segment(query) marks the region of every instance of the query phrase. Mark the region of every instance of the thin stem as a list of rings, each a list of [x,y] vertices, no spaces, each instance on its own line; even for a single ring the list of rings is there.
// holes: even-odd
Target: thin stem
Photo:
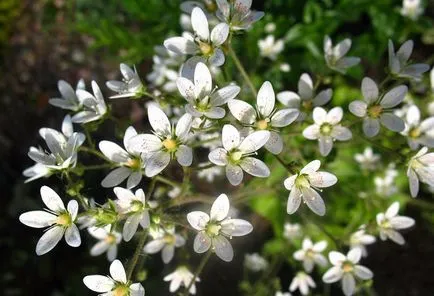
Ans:
[[[290,174],[294,174],[296,173],[294,169],[291,165],[292,164],[286,164],[278,155],[274,154],[273,154],[274,156],[279,162]]]
[[[86,137],[87,142],[88,142],[90,147],[95,148],[95,145],[93,141],[92,142],[92,138],[89,130],[86,126],[83,126]]]
[[[82,166],[82,169],[85,170],[97,170],[107,168],[109,168],[113,166],[110,164],[99,164],[101,165],[96,165]]]
[[[182,184],[176,182],[168,179],[162,176],[158,175],[154,178],[158,181],[167,185],[174,187],[181,187]]]
[[[148,232],[147,230],[143,230],[133,256],[131,262],[132,263],[128,266],[127,273],[127,279],[130,280],[131,280],[132,275],[139,258],[141,252],[143,248],[146,241],[147,236]]]
[[[207,253],[202,259],[189,284],[186,289],[184,296],[188,296],[189,295],[189,291],[193,284],[195,283],[196,279],[202,271],[209,259],[213,251],[210,249]]]
[[[233,46],[229,45],[229,53],[233,60],[236,66],[240,72],[243,77],[245,81],[249,87],[252,93],[255,97],[257,96],[257,92],[255,87],[249,77],[249,76],[246,71],[235,52],[232,47]]]
[[[339,241],[321,225],[310,220],[303,214],[301,214],[301,217],[304,222],[306,222],[310,224],[315,226],[316,227],[327,236],[328,236],[331,241],[333,241],[334,244],[336,248],[339,248],[340,244]]]

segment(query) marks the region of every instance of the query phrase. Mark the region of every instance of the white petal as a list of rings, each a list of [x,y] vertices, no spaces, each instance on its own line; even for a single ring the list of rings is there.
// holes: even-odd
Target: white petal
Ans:
[[[365,118],[363,122],[363,128],[364,134],[368,137],[372,137],[376,136],[379,132],[380,128],[380,124],[378,119]]]
[[[228,151],[232,150],[234,148],[238,147],[240,144],[240,135],[238,131],[234,126],[227,124],[223,126],[222,133],[222,143],[224,148]]]
[[[112,171],[102,180],[101,185],[102,186],[106,188],[108,188],[113,187],[118,185],[122,182],[131,174],[131,170],[129,168],[125,167],[120,167]]]
[[[273,111],[275,103],[275,94],[272,86],[270,82],[266,80],[262,85],[258,92],[257,99],[257,105],[259,113],[264,117],[268,117],[271,113]]]
[[[410,191],[412,197],[416,197],[418,193],[419,189],[419,181],[417,175],[414,171],[413,169],[409,169],[407,174],[409,179],[409,183]]]
[[[145,294],[145,290],[143,286],[139,283],[134,283],[129,286],[130,294],[130,296],[144,296]]]
[[[201,40],[205,41],[209,39],[209,31],[208,22],[206,16],[200,7],[195,7],[192,11],[191,15],[191,19],[192,27],[194,31],[199,37]]]
[[[123,283],[126,283],[127,281],[125,270],[120,260],[114,260],[111,264],[109,270],[110,268],[110,274],[112,278],[116,281]]]
[[[30,227],[37,228],[42,228],[47,227],[55,223],[57,218],[58,217],[50,213],[43,211],[30,211],[20,215],[19,218],[20,222]]]
[[[361,250],[358,248],[354,248],[349,251],[347,255],[348,260],[355,264],[359,262],[361,258],[362,254]]]
[[[105,276],[99,275],[91,275],[83,278],[83,282],[90,290],[101,293],[108,292],[114,287],[114,283],[113,280]]]
[[[329,102],[330,101],[333,94],[333,93],[332,89],[327,89],[322,91],[312,100],[313,106],[322,106]]]
[[[222,225],[222,232],[230,237],[233,236],[243,236],[248,234],[253,230],[253,226],[247,221],[240,219],[230,219],[222,222],[221,227]]]
[[[337,125],[339,126],[334,126],[332,131],[331,136],[335,139],[341,141],[346,141],[351,139],[352,138],[352,134],[351,132],[348,128]]]
[[[210,217],[205,213],[201,211],[194,211],[187,214],[187,219],[191,226],[197,230],[203,230],[206,226],[210,219]]]
[[[226,262],[228,262],[232,261],[234,255],[232,246],[231,245],[229,241],[223,236],[219,235],[220,236],[217,236],[212,239],[214,250],[217,256],[221,259]]]
[[[44,203],[47,207],[49,209],[55,212],[58,212],[66,209],[63,202],[57,193],[49,187],[47,186],[41,186],[40,191],[41,197]]]
[[[328,244],[326,241],[321,241],[317,243],[313,246],[314,247],[312,249],[316,252],[323,252],[326,248]]]
[[[99,144],[99,148],[104,155],[112,161],[115,162],[120,163],[125,162],[129,159],[129,154],[121,147],[115,143],[108,141],[101,141]]]
[[[337,177],[331,173],[325,172],[319,171],[321,172],[316,172],[309,174],[309,183],[315,187],[323,188],[332,186],[332,185],[336,184],[337,180]]]
[[[373,276],[373,274],[371,270],[363,266],[359,265],[355,265],[354,267],[354,271],[355,275],[361,279],[366,280],[371,279]]]
[[[420,118],[421,116],[419,108],[415,105],[411,105],[408,109],[407,111],[406,118],[406,122],[410,125],[415,126],[413,125],[418,125],[420,122]]]
[[[229,164],[226,167],[226,175],[229,181],[233,186],[237,186],[238,185],[242,182],[243,176],[243,171],[240,166]]]
[[[256,118],[256,113],[253,107],[249,104],[243,101],[234,99],[228,102],[228,107],[231,113],[236,119],[242,123],[247,124],[253,124]]]
[[[217,107],[211,107],[209,110],[204,113],[205,116],[211,119],[220,119],[224,117],[226,113],[224,109],[225,108]]]
[[[313,111],[313,118],[314,122],[318,125],[320,125],[325,122],[327,117],[327,113],[326,110],[320,107],[315,107]]]
[[[226,218],[229,212],[230,204],[229,205],[229,200],[226,194],[220,194],[214,202],[211,208],[210,215],[210,219],[213,221],[220,221]]]
[[[346,55],[351,47],[351,39],[346,38],[337,44],[333,49],[333,54],[336,60],[338,60],[342,58],[342,57]]]
[[[327,156],[331,151],[333,147],[333,139],[329,136],[320,136],[318,140],[319,144],[319,150],[321,155],[323,156]]]
[[[155,132],[161,135],[170,135],[171,133],[171,125],[169,120],[166,114],[159,108],[153,105],[149,105],[148,108],[148,118],[150,123],[152,127]]]
[[[402,132],[405,128],[405,124],[403,120],[394,114],[392,113],[383,113],[380,118],[381,123],[385,126],[390,130],[397,132]]]
[[[314,190],[310,188],[304,188],[301,190],[303,195],[303,200],[312,211],[318,215],[321,216],[325,215],[326,210],[324,202],[320,195]]]
[[[169,38],[164,41],[164,45],[168,50],[180,55],[187,54],[194,54],[198,48],[194,42],[186,38],[182,37],[171,37],[173,38]]]
[[[194,251],[199,254],[208,251],[211,246],[211,239],[209,236],[208,237],[204,231],[200,231],[196,236],[194,240]]]
[[[180,93],[185,99],[191,103],[192,103],[195,98],[195,86],[192,81],[191,81],[188,79],[183,77],[179,77],[176,81],[177,86]]]
[[[246,137],[241,143],[238,148],[241,151],[245,154],[254,152],[260,149],[261,147],[265,145],[268,140],[270,136],[270,132],[268,131],[255,131]]]
[[[407,86],[403,85],[394,88],[386,93],[383,98],[382,98],[380,103],[383,108],[392,108],[396,106],[401,103],[404,99],[406,95],[408,90]]]
[[[401,216],[397,216],[399,217],[394,217],[390,219],[390,224],[392,228],[397,229],[404,229],[412,227],[415,223],[414,219],[407,217]]]
[[[341,107],[334,107],[327,113],[326,117],[326,121],[331,124],[334,125],[338,124],[342,119],[343,115],[343,111]]]
[[[129,149],[129,140],[133,137],[137,135],[137,132],[133,126],[129,126],[126,130],[124,134],[123,142],[124,146],[128,151]]]
[[[163,248],[162,253],[162,258],[164,263],[167,264],[173,259],[174,255],[175,247],[172,245],[167,245]]]
[[[178,162],[181,166],[189,166],[192,164],[193,156],[192,148],[189,147],[185,145],[180,145],[177,150],[175,154],[176,158]]]
[[[339,252],[333,251],[332,251],[328,254],[330,262],[334,265],[339,265],[339,266],[347,259],[346,256]]]
[[[142,178],[142,172],[140,171],[138,172],[132,172],[128,178],[127,183],[127,188],[130,189],[131,189],[137,186],[140,182]]]
[[[303,73],[305,74],[302,74],[298,82],[298,94],[300,95],[301,99],[312,99],[313,95],[313,83],[311,78],[307,73]]]
[[[298,209],[301,203],[301,194],[300,190],[296,187],[293,187],[289,195],[287,203],[287,212],[288,214],[292,214],[296,212]]]
[[[277,155],[278,154],[282,152],[283,148],[283,141],[281,137],[277,132],[272,131],[271,130],[269,139],[265,145],[265,148],[272,153]]]
[[[238,95],[240,91],[240,87],[235,85],[228,85],[228,86],[221,88],[214,92],[211,96],[210,103],[214,106],[220,106],[225,104],[229,101],[233,99]]]
[[[315,140],[319,138],[320,136],[320,126],[316,124],[314,124],[305,128],[302,133],[305,138],[311,140]]]
[[[293,185],[294,186],[296,178],[297,178],[297,175],[293,175],[289,177],[284,180],[284,187],[288,190],[292,190]]]
[[[132,137],[129,141],[129,147],[135,151],[137,151],[141,153],[148,153],[157,151],[161,149],[162,147],[162,143],[160,139],[156,136],[152,134],[139,134],[136,136]]]
[[[104,241],[101,241],[97,243],[91,248],[90,253],[91,256],[98,256],[102,254],[107,251],[110,246],[109,244]]]
[[[196,66],[194,74],[195,94],[197,98],[199,98],[210,93],[212,89],[212,79],[211,74],[208,68],[204,63],[200,62],[196,65]]]
[[[350,112],[359,117],[363,117],[366,115],[367,111],[367,103],[359,100],[357,100],[350,103],[349,108]]]
[[[64,231],[63,227],[61,227],[55,226],[45,232],[39,240],[36,247],[36,254],[40,256],[41,255],[45,254],[53,249],[58,243],[61,239],[64,233]]]
[[[145,171],[145,175],[148,177],[152,177],[158,174],[163,170],[166,168],[170,161],[170,155],[168,152],[160,151],[155,153],[151,156],[146,164]]]
[[[211,65],[215,67],[219,67],[223,65],[225,61],[225,56],[223,52],[220,48],[218,48],[214,50],[214,52],[210,58],[209,56],[208,63]]]
[[[393,230],[387,230],[386,234],[389,239],[400,245],[404,245],[405,244],[405,240],[402,235],[398,232]]]
[[[165,245],[165,243],[163,239],[156,239],[146,244],[143,251],[149,254],[154,254],[162,250],[162,249]]]
[[[175,134],[181,141],[184,141],[190,131],[190,130],[192,123],[192,116],[189,114],[184,114],[178,121],[176,125],[176,129]]]
[[[314,160],[310,162],[300,171],[300,174],[310,174],[317,171],[320,167],[321,163],[319,160]]]
[[[239,164],[243,170],[251,175],[258,177],[267,177],[270,175],[270,171],[266,164],[260,160],[253,157],[244,157]]]
[[[72,247],[77,247],[81,245],[81,239],[78,228],[77,227],[75,224],[73,224],[65,230],[65,239],[68,245]]]
[[[344,274],[342,280],[342,287],[343,291],[346,296],[349,296],[353,294],[355,289],[355,280],[352,274]]]
[[[229,33],[229,26],[225,23],[220,23],[216,25],[211,32],[211,40],[214,46],[218,46],[222,44],[227,40]]]
[[[290,108],[286,109],[283,109],[278,111],[272,116],[271,121],[271,125],[274,127],[284,127],[290,124],[295,121],[298,117],[300,112],[296,109]]]
[[[125,222],[123,228],[123,238],[126,242],[130,241],[136,232],[141,218],[139,214],[134,214],[130,216],[129,216]]]
[[[225,149],[221,148],[217,148],[209,153],[208,157],[211,162],[217,165],[222,166],[227,165],[228,162],[227,157],[227,153]]]
[[[370,103],[374,103],[377,99],[379,95],[379,91],[377,86],[375,82],[370,78],[366,77],[362,80],[362,84],[361,88],[362,92],[365,102]]]
[[[294,92],[290,91],[284,91],[277,94],[277,99],[284,105],[291,108],[299,108],[300,102],[300,98],[298,94]]]
[[[342,278],[343,272],[341,268],[339,267],[333,266],[335,267],[331,267],[323,276],[322,279],[324,283],[333,283],[338,281]]]

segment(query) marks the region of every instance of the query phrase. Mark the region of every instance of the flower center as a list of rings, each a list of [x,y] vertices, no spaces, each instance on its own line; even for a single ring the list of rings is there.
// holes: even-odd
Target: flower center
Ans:
[[[368,115],[372,118],[377,118],[382,114],[383,110],[382,106],[378,105],[375,105],[368,108]]]
[[[323,123],[320,127],[320,132],[321,134],[326,136],[330,135],[333,129],[333,126],[331,124],[327,123]]]
[[[206,56],[210,56],[212,54],[213,50],[212,46],[209,44],[205,42],[200,42],[199,40],[199,48],[202,54]]]
[[[127,162],[126,161],[126,166],[127,166],[134,170],[140,170],[141,168],[141,160],[137,158],[129,158]]]
[[[115,296],[128,296],[129,294],[129,288],[127,286],[123,285],[119,285],[112,291],[112,295]]]
[[[221,227],[220,225],[212,223],[209,223],[206,228],[206,232],[208,235],[213,237],[219,235],[219,234]]]
[[[134,212],[139,212],[143,211],[144,207],[143,203],[141,201],[135,200],[131,202],[131,211]]]
[[[303,100],[302,105],[306,110],[311,110],[313,106],[313,104],[311,100],[306,100],[308,101],[304,101]]]
[[[234,151],[234,152],[229,153],[229,159],[232,164],[238,164],[243,155],[242,152],[238,151]]]
[[[256,122],[256,127],[260,130],[266,130],[268,127],[268,123],[269,125],[270,120],[269,118],[265,118],[267,119],[260,120]]]
[[[164,237],[164,241],[166,244],[173,245],[175,244],[175,236],[170,234],[166,234]]]
[[[72,221],[71,217],[69,213],[63,213],[59,215],[56,220],[56,224],[59,225],[63,226],[67,226],[71,225]]]
[[[354,268],[353,269],[353,264],[348,262],[344,263],[342,266],[342,270],[346,273],[352,272]]]
[[[176,141],[170,138],[165,139],[162,143],[163,145],[166,149],[168,150],[166,151],[173,152],[177,149],[177,145]]]
[[[204,97],[198,104],[197,102],[196,109],[200,112],[204,112],[208,111],[210,107],[209,104],[209,96]]]
[[[310,184],[308,178],[304,175],[299,175],[296,179],[295,183],[296,187],[301,188],[306,188],[310,187]]]
[[[308,249],[305,254],[306,254],[306,257],[313,258],[315,254],[315,253],[312,249]]]
[[[419,128],[414,128],[410,130],[409,135],[412,138],[418,138],[421,134],[421,132]]]
[[[106,238],[105,237],[105,241],[106,243],[111,245],[115,243],[116,241],[116,239],[114,235],[112,234],[108,234]]]

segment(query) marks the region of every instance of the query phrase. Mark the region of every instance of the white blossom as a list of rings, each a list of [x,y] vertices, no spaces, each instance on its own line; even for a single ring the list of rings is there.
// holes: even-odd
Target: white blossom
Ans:
[[[148,108],[148,115],[149,121],[153,129],[153,134],[139,134],[131,138],[129,144],[132,149],[146,155],[147,161],[145,167],[145,176],[152,177],[158,174],[167,167],[171,159],[176,159],[181,166],[191,166],[193,158],[192,149],[186,144],[188,139],[192,122],[192,118],[190,114],[185,114],[177,121],[176,128],[172,126],[168,118],[164,112],[151,104]]]
[[[332,41],[329,36],[325,36],[324,41],[324,54],[326,62],[329,68],[344,74],[348,68],[352,67],[360,63],[360,58],[356,57],[345,57],[351,47],[352,41],[348,38],[343,40],[333,47]]]
[[[282,63],[282,65],[281,63],[279,67],[280,71],[281,71],[285,73],[290,72],[291,70],[291,66],[287,63]]]
[[[418,193],[419,189],[419,181],[426,184],[430,186],[434,186],[434,153],[428,153],[428,147],[424,147],[419,150],[417,154],[412,157],[408,164],[407,175],[409,179],[410,192],[412,197],[416,197]]]
[[[364,99],[363,101],[359,100],[356,100],[350,103],[349,109],[355,116],[363,118],[363,130],[366,136],[373,137],[379,133],[380,129],[380,123],[390,130],[397,132],[402,132],[405,127],[404,121],[393,113],[392,114],[393,108],[400,104],[403,100],[408,90],[407,86],[403,85],[395,87],[380,97],[379,90],[376,84],[372,79],[365,77],[362,81],[361,89]]]
[[[259,20],[264,16],[264,12],[251,10],[252,0],[236,0],[232,1],[224,0],[216,0],[219,10],[216,14],[219,19],[227,23],[232,31],[237,31],[250,29],[251,25]]]
[[[356,287],[356,282],[355,278],[362,280],[367,280],[372,279],[373,275],[372,271],[364,266],[358,264],[361,258],[362,253],[360,249],[351,249],[347,254],[347,256],[339,252],[333,251],[329,253],[329,259],[333,266],[324,274],[322,278],[323,282],[328,283],[333,283],[341,280],[342,286],[343,291],[346,296],[353,295],[355,291]]]
[[[77,89],[76,94],[83,106],[83,109],[77,113],[72,117],[72,122],[77,123],[86,123],[98,120],[102,118],[106,114],[108,110],[101,91],[99,87],[95,81],[92,81],[92,85],[93,95],[87,91],[83,89]]]
[[[174,227],[170,227],[165,229],[161,229],[153,235],[153,240],[147,243],[144,248],[144,252],[150,254],[154,254],[161,251],[162,260],[166,264],[170,262],[174,258],[175,247],[181,247],[185,245],[185,239],[180,235],[176,233]]]
[[[123,227],[123,231],[122,235],[124,240],[128,242],[133,237],[137,230],[139,224],[145,229],[149,227],[150,223],[150,219],[149,214],[148,207],[146,203],[145,194],[143,190],[141,189],[136,190],[134,194],[131,190],[119,187],[115,187],[114,192],[117,198],[118,198],[115,202],[119,209],[119,212],[127,217]]]
[[[284,227],[283,235],[286,239],[291,240],[301,237],[302,233],[303,233],[301,228],[300,224],[296,223],[292,224],[290,223],[286,223],[285,222]]]
[[[422,15],[424,10],[422,4],[421,0],[403,0],[402,6],[403,4],[403,6],[400,11],[401,15],[405,16],[415,21],[416,20]]]
[[[105,296],[145,296],[145,291],[143,287],[140,283],[131,283],[128,279],[124,268],[122,264],[119,260],[114,260],[110,266],[110,276],[96,275],[90,275],[83,278],[83,283],[91,290],[100,293]]]
[[[287,210],[288,214],[294,214],[300,206],[302,199],[312,211],[318,215],[323,216],[326,211],[325,205],[323,200],[318,192],[323,188],[329,187],[333,185],[337,182],[336,176],[330,173],[322,171],[317,171],[320,167],[321,163],[319,160],[314,160],[308,164],[298,173],[287,178],[284,182],[285,188],[290,191],[287,204]]]
[[[250,254],[246,254],[244,260],[244,264],[246,268],[252,271],[257,272],[261,271],[262,270],[266,270],[269,264],[267,260],[259,254],[257,253],[254,253]]]
[[[276,29],[276,24],[272,22],[271,23],[267,23],[264,28],[265,32],[270,33],[274,32]]]
[[[429,117],[421,121],[421,116],[419,108],[415,105],[411,105],[408,109],[406,114],[405,121],[405,128],[402,134],[407,137],[408,144],[412,150],[418,149],[420,145],[425,146],[432,148],[434,147],[434,116]]]
[[[415,223],[414,219],[404,216],[398,216],[399,208],[399,202],[394,202],[386,211],[385,213],[381,213],[377,214],[376,219],[377,223],[380,233],[380,237],[382,241],[389,239],[400,245],[404,245],[405,241],[403,237],[397,230],[405,229],[412,227]]]
[[[74,111],[78,111],[82,106],[82,102],[78,98],[74,90],[70,84],[63,80],[58,80],[58,89],[61,95],[61,98],[50,98],[48,102],[52,105],[60,108]],[[80,79],[76,86],[76,90],[81,89],[85,90],[84,80]]]
[[[208,156],[209,160],[213,163],[219,166],[224,166],[226,170],[226,176],[231,184],[235,186],[239,185],[243,179],[243,171],[244,171],[251,175],[264,178],[270,176],[270,171],[266,164],[260,160],[251,156],[255,154],[260,148],[266,144],[270,136],[270,131],[255,131],[242,140],[238,131],[234,126],[227,124],[223,126],[222,135],[222,141],[223,147],[221,147],[211,151]]]
[[[232,261],[234,254],[232,246],[227,238],[231,238],[235,236],[243,236],[249,234],[253,229],[252,225],[247,221],[240,219],[233,219],[228,216],[230,208],[229,200],[226,194],[221,194],[214,202],[211,208],[209,215],[201,211],[188,212],[187,219],[190,225],[198,232],[194,240],[194,249],[196,253],[202,253],[207,252],[211,247],[215,254],[224,261],[228,262]]]
[[[131,97],[138,98],[142,96],[144,91],[144,87],[138,74],[136,68],[132,69],[127,65],[121,62],[120,66],[120,70],[123,77],[121,81],[111,80],[106,82],[106,86],[113,91],[117,92],[119,94],[110,97],[110,99]]]
[[[375,236],[366,233],[366,231],[363,227],[355,232],[350,236],[350,248],[352,249],[359,248],[361,252],[363,257],[366,257],[367,255],[366,245],[373,244],[376,240]]]
[[[198,63],[195,68],[194,73],[194,80],[192,81],[183,77],[179,77],[177,80],[178,89],[181,95],[186,99],[188,103],[185,107],[188,113],[195,117],[201,117],[203,116],[210,119],[219,119],[225,117],[225,110],[223,106],[238,95],[240,91],[240,87],[232,84],[217,90],[213,89],[212,84],[212,76],[207,66],[202,63]]]
[[[268,140],[265,145],[265,148],[272,153],[277,154],[281,153],[283,149],[283,142],[282,138],[279,134],[279,129],[289,125],[296,120],[299,115],[299,111],[294,108],[288,108],[279,110],[275,109],[275,94],[272,86],[270,82],[266,80],[262,85],[258,93],[256,103],[256,109],[244,101],[235,99],[229,101],[228,106],[231,113],[244,127],[255,130],[268,130],[270,135]]]
[[[106,252],[107,252],[107,258],[110,262],[116,259],[118,250],[118,245],[122,241],[122,236],[119,232],[115,231],[111,231],[111,225],[108,225],[104,227],[88,227],[88,231],[90,235],[99,240],[91,249],[90,252],[91,256],[98,256]]]
[[[310,238],[304,238],[302,245],[302,249],[296,251],[293,255],[294,259],[298,260],[303,262],[303,266],[306,272],[310,273],[313,269],[315,264],[320,265],[318,266],[324,267],[327,265],[327,261],[325,257],[321,254],[327,247],[327,241],[321,241],[313,244]]]
[[[170,280],[170,284],[169,291],[172,293],[176,292],[181,286],[181,284],[185,287],[187,288],[192,280],[193,280],[194,276],[189,270],[186,266],[179,266],[175,271],[168,275],[164,277],[164,281],[168,282]],[[196,294],[196,287],[194,283],[193,283],[189,289],[189,293],[193,295]],[[195,281],[195,282],[199,282],[201,278],[197,277],[196,276]]]
[[[408,40],[403,44],[401,46],[397,52],[395,52],[393,43],[390,39],[388,44],[389,62],[389,68],[391,73],[396,76],[402,78],[407,78],[420,80],[422,78],[422,74],[430,69],[429,65],[420,63],[418,64],[409,64],[409,59],[412,52],[414,44],[412,40]]]
[[[336,140],[341,141],[346,141],[351,139],[352,135],[351,131],[347,128],[342,126],[340,122],[343,116],[343,111],[341,107],[334,107],[328,112],[324,109],[320,107],[316,107],[313,111],[313,116],[314,124],[309,126],[303,130],[303,136],[307,139],[314,140],[318,140],[319,146],[319,150],[322,156],[327,156],[330,152],[333,146],[333,142]]]
[[[331,88],[323,90],[316,95],[312,79],[309,74],[303,73],[300,78],[298,82],[298,89],[297,93],[290,91],[284,91],[277,94],[277,99],[284,105],[290,108],[295,108],[300,110],[300,114],[297,120],[301,121],[305,119],[308,112],[309,114],[314,107],[322,106],[326,104],[331,100],[333,92]]]
[[[81,245],[81,240],[78,228],[75,224],[78,211],[78,204],[76,200],[70,200],[66,209],[63,202],[57,193],[47,186],[42,186],[40,192],[42,200],[47,208],[43,211],[31,211],[21,214],[19,218],[20,222],[30,227],[37,228],[43,228],[48,227],[45,232],[39,240],[36,247],[36,254],[40,256],[52,250],[65,235],[65,241],[72,247],[77,247]]]
[[[296,274],[291,283],[289,289],[292,293],[298,289],[302,295],[308,295],[309,293],[309,288],[313,288],[317,287],[311,276],[301,271]]]
[[[284,43],[282,39],[275,40],[275,38],[273,35],[269,35],[264,39],[259,39],[258,42],[258,46],[260,51],[260,55],[264,57],[266,57],[272,60],[276,60],[278,55],[284,50]]]
[[[355,154],[354,158],[361,168],[365,170],[374,171],[378,166],[381,158],[379,154],[375,154],[372,149],[371,147],[366,147],[362,154],[360,153]]]
[[[389,197],[398,192],[398,189],[396,185],[396,181],[395,180],[398,175],[398,171],[395,168],[395,166],[392,162],[387,168],[383,177],[377,176],[374,178],[374,182],[376,189],[376,193],[381,196],[385,197]]]

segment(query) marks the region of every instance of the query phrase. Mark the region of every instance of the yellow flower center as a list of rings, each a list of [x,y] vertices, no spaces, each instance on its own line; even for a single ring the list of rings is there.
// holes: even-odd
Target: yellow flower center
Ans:
[[[71,217],[69,213],[62,213],[57,217],[56,222],[57,225],[65,226],[69,226],[72,222]]]
[[[115,244],[116,240],[116,237],[112,234],[108,234],[106,238],[105,237],[105,242],[109,244]]]
[[[307,110],[311,110],[313,106],[313,104],[311,100],[307,100],[309,101],[304,101],[302,102],[302,106]]]
[[[221,227],[220,225],[212,223],[211,223],[207,225],[206,230],[207,234],[210,236],[215,236],[219,235],[219,234]]]
[[[177,145],[176,141],[170,138],[168,138],[166,139],[162,142],[163,146],[168,150],[166,151],[173,152],[176,150],[177,146]]]
[[[229,154],[229,158],[230,162],[234,164],[238,164],[243,155],[242,152],[238,151],[234,151],[236,152],[233,152]]]
[[[320,126],[320,133],[323,135],[330,135],[330,132],[331,134],[333,128],[331,127],[333,126],[328,123],[325,123]]]
[[[126,162],[126,166],[127,166],[134,170],[139,170],[141,167],[141,163],[140,159],[136,158],[131,158]]]
[[[213,47],[209,44],[205,42],[199,42],[199,47],[202,54],[206,56],[210,56],[211,55],[213,51]]]
[[[377,118],[382,114],[383,110],[382,106],[378,105],[375,105],[368,108],[368,115],[372,118]]]
[[[123,285],[119,285],[112,291],[113,295],[114,296],[128,296],[129,294],[129,288],[127,286]]]
[[[354,269],[352,264],[350,263],[344,263],[342,266],[342,270],[346,273],[352,272],[353,270]]]
[[[299,175],[296,179],[295,183],[296,187],[301,188],[306,188],[310,187],[310,185],[309,181],[305,175]]]
[[[143,211],[144,207],[143,203],[137,200],[131,202],[131,211],[134,212],[139,212]]]
[[[260,130],[266,130],[268,127],[268,125],[270,121],[267,117],[266,119],[260,120],[256,122],[256,127]]]
[[[170,234],[166,234],[164,237],[164,240],[166,244],[173,245],[175,244],[175,236]]]
[[[410,130],[409,135],[412,138],[418,138],[421,134],[421,132],[419,128],[414,128]]]
[[[313,258],[315,254],[315,253],[312,249],[308,249],[306,252],[306,257]]]

